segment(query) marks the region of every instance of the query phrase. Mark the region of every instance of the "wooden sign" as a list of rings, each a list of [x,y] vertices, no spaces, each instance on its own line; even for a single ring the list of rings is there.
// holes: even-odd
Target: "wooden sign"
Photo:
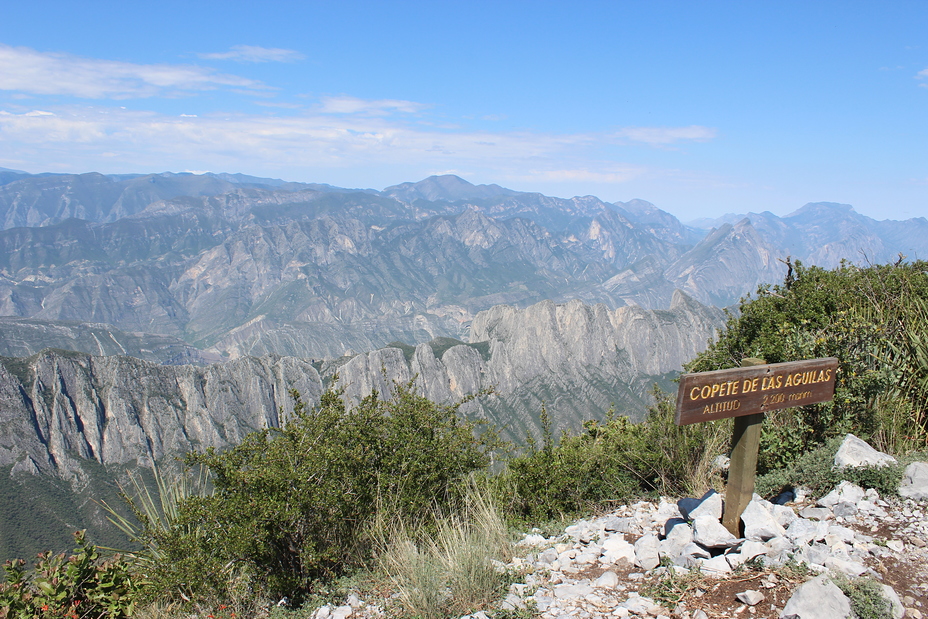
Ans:
[[[731,457],[722,523],[736,538],[742,536],[741,517],[753,494],[761,428],[765,412],[790,407],[828,401],[833,398],[838,361],[834,357],[774,364],[767,364],[761,359],[749,358],[742,360],[742,368],[687,374],[680,377],[675,424],[680,425],[734,417]]]
[[[755,366],[688,374],[682,376],[679,384],[675,423],[680,425],[767,412],[779,409],[828,401],[833,398],[838,360],[834,358],[817,359]]]

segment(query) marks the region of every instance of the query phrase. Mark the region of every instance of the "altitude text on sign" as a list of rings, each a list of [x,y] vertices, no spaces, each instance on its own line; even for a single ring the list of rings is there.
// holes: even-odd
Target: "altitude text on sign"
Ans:
[[[688,374],[682,375],[678,391],[676,423],[681,425],[760,413],[790,407],[830,401],[833,397],[838,360],[834,358],[816,359]]]

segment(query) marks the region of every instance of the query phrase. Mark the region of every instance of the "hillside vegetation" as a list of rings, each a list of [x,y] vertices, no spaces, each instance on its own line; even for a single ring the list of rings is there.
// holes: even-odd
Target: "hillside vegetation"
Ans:
[[[474,496],[488,497],[511,523],[519,526],[654,493],[697,494],[717,482],[710,462],[725,451],[730,425],[724,421],[676,427],[670,398],[659,393],[647,419],[638,425],[612,413],[602,422],[588,422],[580,434],[555,437],[547,423],[543,441],[510,458],[492,429],[465,422],[454,407],[440,406],[401,386],[389,401],[374,394],[352,407],[345,405],[338,391],[328,390],[317,408],[298,403],[283,429],[258,431],[230,450],[191,454],[186,463],[208,468],[214,491],[179,499],[173,518],[152,518],[144,508],[145,496],[128,497],[140,521],[133,535],[142,548],[132,559],[113,559],[73,588],[64,575],[52,584],[43,574],[54,568],[47,556],[37,575],[27,576],[18,562],[7,569],[17,586],[0,586],[0,603],[21,614],[0,613],[0,617],[38,617],[41,604],[80,608],[83,616],[127,617],[136,607],[126,599],[150,607],[213,615],[232,607],[255,609],[287,596],[294,605],[324,593],[336,578],[360,569],[389,570],[390,561],[377,560],[404,551],[425,561],[430,533],[447,535],[449,521],[473,532],[481,527],[465,524]],[[774,412],[764,424],[760,473],[781,471],[842,433],[852,432],[895,454],[925,448],[928,431],[928,262],[899,263],[861,268],[845,264],[832,271],[792,263],[784,283],[759,289],[729,320],[716,343],[686,366],[692,372],[739,366],[743,357],[760,357],[770,362],[829,356],[840,359],[834,402]],[[458,586],[454,570],[435,572],[438,592]],[[120,603],[104,607],[103,578],[119,589]],[[97,556],[80,541],[73,563]],[[474,564],[492,572],[491,556],[483,555]],[[413,581],[393,575],[387,577],[396,587]],[[490,588],[505,584],[501,575]],[[405,532],[393,539],[390,530]]]
[[[764,423],[759,466],[762,472],[781,467],[829,438],[853,432],[884,451],[901,452],[926,445],[928,431],[928,262],[903,263],[901,259],[895,264],[860,267],[845,263],[833,270],[792,264],[783,284],[759,289],[755,298],[741,302],[739,314],[730,318],[718,340],[686,366],[686,371],[695,372],[737,367],[743,357],[759,357],[770,363],[834,356],[839,362],[834,402],[772,412]]]

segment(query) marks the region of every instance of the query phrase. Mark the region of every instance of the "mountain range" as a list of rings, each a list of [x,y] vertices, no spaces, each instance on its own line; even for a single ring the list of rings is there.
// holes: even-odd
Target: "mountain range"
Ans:
[[[5,174],[0,192],[0,315],[33,320],[102,323],[123,331],[171,337],[211,354],[233,357],[269,353],[321,359],[374,349],[393,341],[416,343],[439,337],[467,338],[467,328],[476,313],[502,303],[522,307],[545,300],[666,308],[676,288],[702,303],[727,307],[765,282],[782,280],[786,256],[831,268],[842,259],[874,262],[928,255],[928,222],[923,217],[902,222],[871,220],[845,205],[812,203],[785,217],[752,213],[705,231],[690,227],[645,201],[608,204],[592,196],[561,199],[485,185],[475,186],[455,176],[434,177],[377,191],[345,189],[228,174],[70,175]]]
[[[278,426],[292,408],[288,389],[297,388],[310,403],[336,379],[350,401],[406,383],[441,403],[491,389],[462,408],[463,413],[490,421],[516,442],[540,435],[539,412],[546,407],[557,431],[577,430],[585,419],[601,418],[610,407],[637,420],[645,414],[654,382],[667,387],[684,362],[700,351],[725,322],[723,310],[764,284],[782,281],[788,258],[831,268],[844,260],[873,263],[928,255],[928,220],[875,221],[842,204],[811,203],[784,217],[756,212],[687,224],[643,200],[609,203],[592,196],[565,199],[471,183],[450,174],[376,190],[290,182],[238,174],[36,175],[0,169],[0,492],[6,505],[0,534],[0,552],[7,554],[67,541],[66,529],[85,525],[102,537],[112,534],[90,496],[114,496],[114,482],[125,468],[146,467],[193,449],[228,447],[253,429]],[[55,531],[23,533],[36,512],[46,513]]]

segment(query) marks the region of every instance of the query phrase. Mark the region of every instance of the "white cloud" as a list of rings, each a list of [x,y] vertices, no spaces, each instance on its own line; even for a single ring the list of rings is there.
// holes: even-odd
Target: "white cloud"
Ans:
[[[294,50],[246,45],[235,45],[227,52],[197,54],[201,59],[222,60],[231,60],[241,62],[259,63],[264,62],[292,62],[304,59],[304,55]]]
[[[217,73],[210,69],[191,65],[143,64],[88,58],[53,52],[41,52],[25,47],[13,47],[0,44],[0,90],[16,91],[36,95],[68,95],[89,99],[146,97],[162,94],[175,94],[179,92],[210,90],[222,87],[256,90],[267,89],[260,82],[236,76]]]
[[[322,105],[320,112],[328,114],[350,114],[385,115],[393,112],[416,113],[428,108],[423,104],[402,100],[366,100],[348,96],[340,96],[338,97],[324,97],[320,99]]]
[[[518,180],[531,181],[565,183],[566,182],[600,183],[611,184],[624,183],[642,177],[648,173],[648,169],[641,166],[614,166],[599,164],[593,168],[567,169],[534,170]]]
[[[916,79],[928,79],[928,68],[916,73]],[[928,88],[928,83],[922,82],[918,86]]]
[[[413,113],[424,108],[421,104],[405,101],[367,101],[349,97],[327,98],[317,110],[283,117],[257,114],[219,115],[170,115],[111,107],[53,107],[40,114],[30,110],[0,111],[0,152],[31,163],[29,167],[54,171],[73,171],[95,169],[106,172],[141,171],[156,169],[245,171],[249,173],[304,179],[321,171],[347,170],[407,170],[403,176],[439,170],[466,170],[486,178],[543,182],[578,188],[588,183],[618,185],[659,173],[650,168],[602,159],[602,149],[615,147],[615,134],[564,134],[436,128],[390,114],[397,111]],[[703,134],[682,127],[676,139],[696,139]],[[657,128],[654,135],[669,135],[673,128]],[[59,166],[50,170],[45,162],[53,161]],[[123,167],[113,170],[113,161]]]
[[[697,141],[701,142],[710,140],[716,137],[716,129],[695,125],[686,127],[627,127],[620,130],[616,133],[617,137],[654,146],[662,146],[681,141]]]

